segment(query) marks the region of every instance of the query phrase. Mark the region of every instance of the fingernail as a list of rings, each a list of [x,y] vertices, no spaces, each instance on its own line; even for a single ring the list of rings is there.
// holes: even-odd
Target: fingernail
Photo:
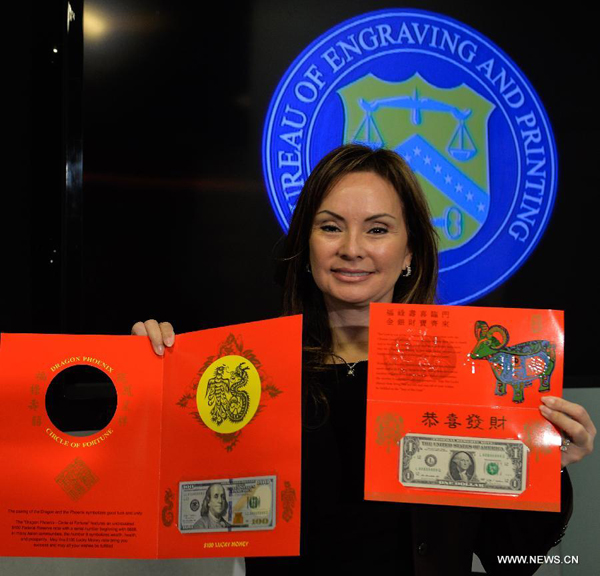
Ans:
[[[543,405],[542,404],[539,408],[542,414],[548,416],[552,414],[552,410]]]
[[[556,399],[555,397],[541,397],[541,401],[545,403],[544,404],[551,406],[555,405]]]
[[[158,345],[155,350],[158,355],[163,355],[164,353],[164,346],[162,345]]]
[[[167,336],[169,337],[165,338],[164,342],[167,347],[171,347],[174,343],[174,336]]]

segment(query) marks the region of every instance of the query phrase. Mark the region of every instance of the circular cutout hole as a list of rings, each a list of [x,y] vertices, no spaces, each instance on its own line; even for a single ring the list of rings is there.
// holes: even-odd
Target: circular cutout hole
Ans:
[[[111,421],[116,411],[117,403],[117,391],[110,377],[103,371],[92,366],[76,365],[67,368],[55,376],[50,383],[46,392],[45,403],[48,416],[55,427],[62,432],[74,436],[90,436],[105,428]]]

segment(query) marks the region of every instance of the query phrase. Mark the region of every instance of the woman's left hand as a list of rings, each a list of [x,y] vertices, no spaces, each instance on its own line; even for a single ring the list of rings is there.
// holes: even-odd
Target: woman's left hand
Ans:
[[[557,427],[570,442],[565,450],[561,452],[561,468],[570,464],[581,460],[593,451],[594,439],[596,435],[596,429],[587,411],[582,406],[561,398],[549,396],[540,398],[544,404],[540,408],[542,415]]]

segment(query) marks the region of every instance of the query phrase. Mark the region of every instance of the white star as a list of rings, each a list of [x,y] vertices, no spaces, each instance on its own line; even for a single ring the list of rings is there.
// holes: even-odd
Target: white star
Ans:
[[[466,197],[468,201],[472,201],[474,197],[472,192],[468,192],[466,195]]]
[[[462,192],[463,188],[463,187],[459,182],[455,187],[456,192]]]
[[[451,176],[447,174],[445,177],[445,182],[448,184],[452,182],[452,178]]]
[[[480,212],[484,211],[485,208],[483,203],[479,203],[477,209],[478,207],[478,211]]]
[[[436,164],[434,167],[434,171],[439,174],[440,173],[442,168],[441,167],[439,164]]]
[[[430,165],[431,161],[431,158],[427,155],[424,159],[424,163],[427,165]]]
[[[406,162],[409,163],[411,162],[412,158],[412,156],[407,154],[405,157]]]
[[[420,156],[421,150],[419,147],[415,147],[413,150],[413,152],[415,155],[416,156]]]

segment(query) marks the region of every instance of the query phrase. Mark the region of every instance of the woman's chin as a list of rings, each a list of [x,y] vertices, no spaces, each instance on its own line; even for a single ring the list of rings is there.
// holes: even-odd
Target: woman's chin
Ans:
[[[377,302],[391,302],[391,296],[389,299],[371,294],[363,294],[347,291],[341,293],[325,295],[325,301],[328,307],[332,307],[329,304],[337,308],[358,308],[356,309],[368,308],[370,303]]]

